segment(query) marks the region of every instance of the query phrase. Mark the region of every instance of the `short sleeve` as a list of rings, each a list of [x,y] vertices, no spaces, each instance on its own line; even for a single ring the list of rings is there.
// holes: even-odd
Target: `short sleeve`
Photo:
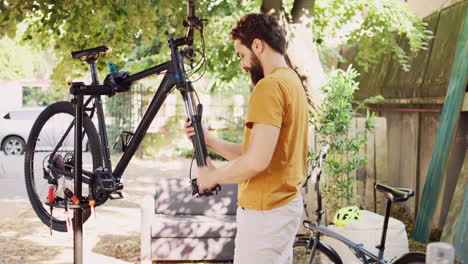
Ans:
[[[269,78],[265,78],[258,82],[254,89],[250,98],[247,111],[246,124],[247,128],[252,128],[253,123],[260,123],[273,125],[277,127],[281,127],[282,122],[287,106],[287,100],[286,93],[281,88],[277,80]]]

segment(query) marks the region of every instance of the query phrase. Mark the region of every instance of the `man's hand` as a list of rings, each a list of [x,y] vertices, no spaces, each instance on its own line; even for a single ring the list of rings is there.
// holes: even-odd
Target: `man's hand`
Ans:
[[[194,128],[189,118],[186,118],[184,126],[186,135],[189,140],[191,140],[194,135],[195,135]],[[210,137],[210,135],[207,128],[202,124],[203,133],[204,135],[206,144],[209,145]]]
[[[206,160],[207,166],[199,167],[198,170],[198,174],[197,181],[199,185],[199,191],[202,192],[205,190],[209,190],[217,185],[215,173],[216,169],[212,164],[211,160],[207,155]]]

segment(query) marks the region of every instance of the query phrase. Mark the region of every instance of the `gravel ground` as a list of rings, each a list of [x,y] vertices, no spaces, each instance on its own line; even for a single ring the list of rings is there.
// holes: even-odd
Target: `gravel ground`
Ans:
[[[144,196],[154,194],[153,188],[159,177],[188,177],[190,160],[179,158],[159,158],[158,161],[149,160],[133,159],[122,178],[125,199],[109,201],[104,205],[97,208],[97,219],[90,218],[84,225],[83,241],[84,263],[114,264],[129,263],[139,263],[140,249],[140,204]],[[24,187],[23,156],[5,156],[0,153],[0,185],[2,189],[0,193],[0,264],[58,264],[73,263],[73,241],[72,234],[55,232],[51,235],[48,227],[41,222],[32,209]],[[393,216],[405,221],[410,233],[412,221],[405,219],[404,214],[401,210],[394,210]],[[410,240],[410,249],[424,251],[426,245]],[[114,159],[113,164],[117,164]]]
[[[84,263],[114,264],[127,263],[139,263],[140,249],[140,203],[145,195],[151,195],[156,181],[161,177],[187,177],[190,162],[186,159],[175,158],[168,158],[155,161],[134,159],[128,167],[122,179],[124,186],[124,200],[112,200],[97,208],[97,219],[90,218],[84,225],[83,240]],[[0,186],[7,190],[16,189],[14,195],[0,195],[0,248],[0,264],[56,264],[73,263],[73,241],[72,234],[55,232],[51,235],[48,227],[43,224],[35,214],[23,189],[24,184],[22,166],[24,157],[20,156],[15,158],[0,156]]]

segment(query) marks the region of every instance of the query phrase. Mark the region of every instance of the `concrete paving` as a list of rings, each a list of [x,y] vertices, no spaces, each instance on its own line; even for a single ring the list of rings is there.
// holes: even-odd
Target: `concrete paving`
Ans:
[[[114,264],[125,263],[139,263],[140,247],[140,203],[145,195],[152,195],[157,179],[163,177],[188,177],[188,172],[190,160],[178,158],[162,158],[157,161],[133,159],[122,178],[125,199],[109,201],[105,204],[97,208],[97,219],[90,218],[84,225],[83,241],[84,253],[84,263]],[[71,233],[54,232],[50,235],[49,228],[40,221],[33,210],[28,199],[24,183],[23,160],[25,156],[5,156],[0,153],[0,217],[0,264],[33,264],[56,264],[73,263],[73,239]]]
[[[28,198],[24,181],[24,155],[16,156],[8,156],[1,152],[0,153],[0,189],[1,187],[0,196],[0,224],[19,215],[29,208],[26,202]]]

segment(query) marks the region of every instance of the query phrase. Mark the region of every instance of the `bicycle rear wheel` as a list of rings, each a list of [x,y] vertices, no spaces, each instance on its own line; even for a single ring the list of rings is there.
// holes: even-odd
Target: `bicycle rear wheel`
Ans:
[[[45,225],[51,226],[54,231],[67,232],[66,218],[65,209],[58,208],[54,208],[52,216],[50,212],[50,206],[46,205],[49,186],[52,184],[56,186],[56,196],[58,200],[65,199],[64,190],[66,188],[74,191],[74,125],[69,129],[74,121],[74,109],[72,103],[68,102],[58,102],[47,107],[38,117],[31,130],[26,147],[25,158],[25,181],[28,194],[31,204],[37,215]],[[102,157],[100,143],[97,131],[90,118],[85,114],[83,118],[84,137],[83,146],[89,145],[89,151],[83,154],[83,170],[93,171],[100,166],[102,166]],[[86,197],[89,193],[88,181],[84,178],[83,183],[83,197]],[[83,215],[83,223],[90,217],[90,211],[88,208]],[[58,168],[63,172],[52,171],[51,167]],[[60,143],[55,155],[53,151]]]
[[[425,254],[420,252],[411,252],[404,255],[392,263],[395,264],[424,264],[425,262]]]
[[[293,248],[293,264],[342,264],[341,260],[336,256],[334,252],[322,245],[324,244],[319,243],[318,247],[315,251],[312,262],[310,262],[311,256],[311,251],[308,247],[310,238],[305,236],[303,237],[298,237],[294,243]]]

